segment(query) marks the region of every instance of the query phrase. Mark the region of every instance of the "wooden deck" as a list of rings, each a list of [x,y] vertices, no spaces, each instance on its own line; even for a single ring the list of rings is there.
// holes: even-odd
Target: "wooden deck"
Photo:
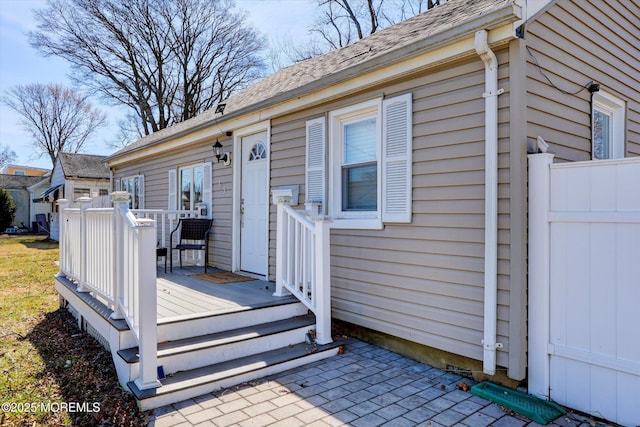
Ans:
[[[202,272],[202,267],[188,267],[183,269],[174,267],[173,273],[165,273],[159,269],[157,281],[158,313],[158,320],[163,322],[186,319],[195,316],[203,316],[209,314],[217,314],[264,306],[294,300],[293,296],[281,297],[274,297],[275,283],[250,278],[246,281],[223,284],[219,284],[191,276]]]

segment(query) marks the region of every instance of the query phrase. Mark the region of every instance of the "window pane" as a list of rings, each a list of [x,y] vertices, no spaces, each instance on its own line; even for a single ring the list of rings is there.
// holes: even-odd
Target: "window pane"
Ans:
[[[138,209],[140,208],[139,203],[139,196],[140,192],[139,183],[139,178],[137,177],[133,177],[131,185],[133,189],[132,199],[133,209]]]
[[[131,185],[130,180],[132,179],[128,178],[127,178],[122,180],[122,190],[128,192],[128,193],[132,193]],[[132,208],[132,203],[131,198],[129,202],[129,207]]]
[[[195,208],[195,204],[203,202],[203,166],[198,166],[193,169],[194,173],[194,183],[193,187],[194,191],[193,208]]]
[[[348,167],[343,167],[342,211],[377,211],[377,163],[360,166]]]
[[[611,116],[605,112],[594,109],[593,114],[593,133],[594,155],[594,159],[607,159],[611,158],[610,148],[611,146]]]
[[[266,149],[264,145],[264,144],[260,143],[255,144],[250,152],[249,161],[254,161],[264,159],[268,158],[267,157]]]
[[[90,190],[87,188],[74,188],[74,198],[73,196],[74,201],[81,197],[90,197]]]
[[[180,171],[180,186],[181,190],[180,201],[180,210],[191,210],[191,169],[185,169]]]
[[[373,118],[354,123],[348,124],[344,126],[344,136],[345,140],[344,147],[344,164],[350,164],[368,162],[376,160],[376,119]]]

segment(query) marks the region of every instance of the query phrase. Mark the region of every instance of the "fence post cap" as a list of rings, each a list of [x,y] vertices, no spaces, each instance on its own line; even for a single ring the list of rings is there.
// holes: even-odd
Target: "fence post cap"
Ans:
[[[125,191],[115,191],[111,193],[111,201],[114,203],[128,203],[130,199],[130,193]]]

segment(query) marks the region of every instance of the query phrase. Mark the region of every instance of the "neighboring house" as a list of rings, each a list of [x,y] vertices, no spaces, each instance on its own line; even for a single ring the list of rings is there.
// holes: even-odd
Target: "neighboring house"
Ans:
[[[31,201],[30,187],[42,181],[42,177],[36,176],[15,175],[7,174],[0,174],[0,188],[6,189],[11,196],[16,206],[15,218],[11,226],[16,226],[24,229],[26,227],[28,231],[32,231],[32,222],[35,221],[35,215]],[[1,233],[5,230],[0,230]]]
[[[527,154],[537,152],[540,135],[560,162],[640,156],[640,5],[632,1],[609,2],[574,0],[528,2],[512,0],[449,0],[443,5],[374,34],[354,44],[282,69],[197,117],[152,134],[106,158],[117,189],[133,190],[146,209],[203,211],[214,220],[209,259],[212,266],[275,280],[283,250],[277,245],[279,208],[269,203],[271,193],[291,195],[296,209],[308,201],[330,218],[330,286],[333,317],[363,337],[438,366],[468,371],[478,379],[488,378],[515,386],[527,379],[527,240]],[[218,159],[211,148],[222,144]]]
[[[30,194],[31,210],[31,220],[35,227],[35,231],[39,233],[45,233],[49,234],[50,229],[49,226],[51,219],[52,207],[52,203],[41,196],[50,188],[50,173],[47,176],[28,188]]]
[[[105,156],[74,153],[59,153],[52,172],[49,187],[34,200],[51,203],[52,211],[50,226],[50,235],[53,240],[58,240],[58,210],[55,202],[59,199],[69,200],[73,206],[77,206],[76,200],[81,197],[97,197],[109,195],[110,184],[110,172],[104,162]]]
[[[38,168],[34,167],[9,164],[5,169],[3,173],[11,175],[32,176],[44,176],[50,173],[49,169]]]

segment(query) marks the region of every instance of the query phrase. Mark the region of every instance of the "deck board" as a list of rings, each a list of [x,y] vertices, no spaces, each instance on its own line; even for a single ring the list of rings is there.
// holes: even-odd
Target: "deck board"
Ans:
[[[164,273],[159,270],[157,280],[158,310],[157,314],[159,319],[204,313],[226,312],[238,309],[276,302],[289,297],[273,297],[275,287],[273,283],[260,280],[222,284],[217,284],[190,276],[188,275],[196,273],[192,268],[182,269],[174,267],[173,273]]]
[[[188,276],[194,273],[193,269],[174,269],[174,273],[164,273],[158,268],[156,281],[157,291],[157,320],[165,323],[174,321],[245,310],[272,305],[277,305],[296,301],[294,296],[276,297],[272,295],[275,289],[275,284],[261,280],[223,284],[218,284]],[[100,315],[111,322],[118,328],[127,328],[124,320],[115,321],[110,319],[112,312],[107,302],[91,293],[78,293],[76,285],[60,273],[56,279],[75,294]]]
[[[187,314],[196,311],[207,311],[216,310],[228,306],[217,298],[175,283],[162,279],[158,279],[158,303],[159,313],[162,306],[181,314]]]

